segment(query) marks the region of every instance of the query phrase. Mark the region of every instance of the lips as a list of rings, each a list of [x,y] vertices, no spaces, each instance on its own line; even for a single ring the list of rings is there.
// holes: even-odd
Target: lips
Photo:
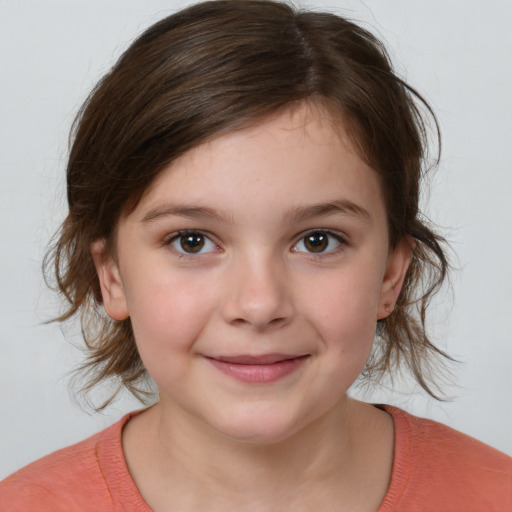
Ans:
[[[298,358],[303,356],[285,354],[281,354],[275,353],[277,354],[249,355],[225,356],[216,356],[211,358],[222,362],[243,365],[271,365],[279,362]]]
[[[239,381],[251,383],[270,383],[281,379],[299,369],[309,357],[309,355],[298,355],[282,354],[272,353],[274,354],[250,355],[218,356],[205,358],[215,367],[223,373]]]

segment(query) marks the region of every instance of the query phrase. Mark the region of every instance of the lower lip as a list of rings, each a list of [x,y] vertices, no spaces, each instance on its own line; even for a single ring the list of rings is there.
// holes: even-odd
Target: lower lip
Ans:
[[[306,360],[309,356],[305,355],[300,357],[285,360],[270,364],[240,364],[221,361],[215,359],[207,358],[212,365],[222,372],[242,382],[257,383],[270,383],[278,380],[290,374],[299,368]]]

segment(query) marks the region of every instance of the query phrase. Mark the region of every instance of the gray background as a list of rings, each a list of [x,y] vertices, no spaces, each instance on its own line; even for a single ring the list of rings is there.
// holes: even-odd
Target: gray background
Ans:
[[[337,11],[369,25],[386,41],[399,72],[430,101],[440,119],[444,143],[441,167],[431,185],[427,212],[444,230],[456,251],[459,270],[453,276],[453,291],[440,296],[430,326],[440,345],[464,362],[455,371],[456,385],[445,387],[454,402],[438,404],[419,393],[382,390],[364,395],[367,400],[397,404],[412,412],[437,419],[512,454],[512,381],[509,318],[512,305],[511,251],[512,143],[512,2],[508,0],[429,0],[310,1],[297,4]],[[94,414],[75,400],[68,390],[68,374],[83,355],[72,345],[81,343],[75,328],[42,323],[58,311],[58,302],[45,288],[39,269],[46,245],[64,213],[64,171],[69,125],[86,94],[132,39],[154,21],[189,3],[184,1],[142,0],[45,0],[0,0],[0,231],[0,405],[0,478],[44,454],[79,440],[108,425],[139,404],[125,396],[103,414]]]

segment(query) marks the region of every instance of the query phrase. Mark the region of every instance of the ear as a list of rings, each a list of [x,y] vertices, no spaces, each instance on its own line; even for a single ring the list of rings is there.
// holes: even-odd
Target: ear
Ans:
[[[124,287],[122,281],[117,263],[112,256],[107,256],[105,250],[105,240],[97,240],[91,244],[91,252],[99,279],[101,289],[103,304],[106,312],[112,319],[120,321],[129,317],[129,314]]]
[[[414,241],[410,236],[402,240],[389,254],[386,270],[381,287],[377,317],[378,320],[386,318],[392,313],[399,296],[409,267],[411,262],[414,246]]]

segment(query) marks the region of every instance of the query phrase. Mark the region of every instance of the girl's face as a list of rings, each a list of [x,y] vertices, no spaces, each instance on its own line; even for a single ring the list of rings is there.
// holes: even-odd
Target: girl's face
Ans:
[[[116,320],[130,317],[142,361],[159,388],[161,407],[179,417],[239,440],[255,442],[281,441],[341,407],[347,390],[361,372],[370,353],[378,319],[385,317],[397,298],[411,255],[407,243],[390,252],[385,208],[377,174],[358,157],[341,130],[334,130],[330,117],[319,108],[303,107],[286,111],[255,126],[221,136],[186,153],[159,175],[133,212],[119,222],[116,260],[101,258],[101,242],[92,245],[107,313]]]

